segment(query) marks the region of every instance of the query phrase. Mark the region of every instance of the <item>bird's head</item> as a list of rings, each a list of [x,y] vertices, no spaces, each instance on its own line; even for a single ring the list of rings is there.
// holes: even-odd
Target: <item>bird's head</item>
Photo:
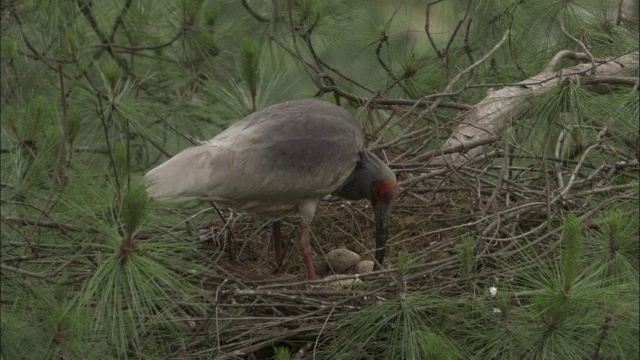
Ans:
[[[376,244],[375,257],[376,263],[373,269],[377,269],[382,265],[385,252],[385,246],[388,236],[388,231],[392,205],[398,194],[398,184],[395,175],[385,163],[368,150],[366,150],[361,153],[361,158],[356,167],[342,186],[333,193],[345,199],[353,200],[368,199],[371,203],[374,210],[376,229]]]

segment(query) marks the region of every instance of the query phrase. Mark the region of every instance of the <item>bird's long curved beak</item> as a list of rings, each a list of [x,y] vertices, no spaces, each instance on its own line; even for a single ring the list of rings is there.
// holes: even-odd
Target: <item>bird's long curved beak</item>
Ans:
[[[374,270],[380,269],[383,263],[385,252],[385,247],[388,236],[388,232],[391,210],[392,207],[390,203],[380,202],[373,206],[376,226],[376,245]]]

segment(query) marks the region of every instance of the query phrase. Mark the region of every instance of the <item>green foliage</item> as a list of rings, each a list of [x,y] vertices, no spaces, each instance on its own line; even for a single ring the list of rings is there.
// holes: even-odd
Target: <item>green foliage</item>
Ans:
[[[389,359],[393,358],[408,359],[422,358],[430,354],[438,354],[438,359],[453,359],[465,356],[460,347],[454,340],[443,334],[448,325],[440,320],[460,304],[453,300],[445,300],[429,294],[423,294],[396,300],[392,300],[372,305],[361,310],[339,323],[336,331],[338,335],[334,340],[327,351],[321,353],[321,359],[350,358]]]
[[[459,272],[461,277],[465,277],[473,272],[473,267],[475,259],[475,246],[473,238],[467,236],[463,236],[460,241],[456,248],[459,262],[460,262],[460,268]]]
[[[130,158],[127,149],[127,144],[122,142],[118,142],[114,147],[113,152],[113,166],[115,173],[113,174],[116,180],[116,183],[120,183],[121,181],[129,176],[129,172],[130,166],[129,162]]]
[[[201,8],[205,0],[181,0],[182,10],[183,10],[183,14],[186,24],[190,25],[194,25]]]
[[[519,137],[528,149],[544,149],[547,153],[560,155],[570,152],[570,148],[581,144],[581,135],[584,122],[584,112],[582,108],[585,102],[589,101],[590,95],[583,91],[577,86],[569,82],[565,82],[552,92],[531,96],[535,99],[528,113],[532,123],[525,129],[519,129]],[[557,140],[561,135],[563,140],[558,142],[562,148],[556,148]]]
[[[205,84],[205,91],[218,102],[211,106],[211,111],[215,112],[221,120],[230,121],[243,117],[252,112],[255,104],[255,109],[261,109],[285,100],[299,98],[299,89],[309,83],[300,78],[291,67],[291,63],[284,59],[284,53],[272,49],[267,56],[262,56],[257,64],[261,67],[256,73],[260,75],[257,87],[255,100],[251,95],[246,84],[229,79],[222,84]]]
[[[220,13],[220,8],[217,6],[213,4],[209,3],[202,12],[203,20],[204,18],[204,23],[207,27],[211,28],[215,28],[216,22]]]
[[[588,261],[589,267],[601,280],[608,284],[624,286],[635,285],[631,287],[638,290],[639,277],[637,271],[640,261],[640,250],[638,222],[634,220],[638,218],[638,210],[633,208],[616,208],[603,215],[603,224],[594,234],[593,239],[585,244],[593,253]]]
[[[424,357],[429,359],[448,360],[458,359],[458,354],[450,348],[445,339],[435,334],[428,334],[424,339]]]
[[[564,230],[562,240],[562,245],[560,257],[562,262],[560,271],[563,273],[563,292],[565,296],[568,296],[572,286],[581,270],[581,266],[583,254],[582,253],[581,248],[583,240],[582,228],[578,219],[571,213],[567,218],[564,226]]]
[[[4,57],[5,56],[12,56],[15,50],[15,41],[12,37],[8,36],[2,36],[0,40],[0,49]]]
[[[83,358],[89,353],[97,357],[108,359],[113,358],[105,341],[88,335],[88,324],[80,311],[72,306],[70,299],[69,288],[65,286],[51,286],[38,282],[32,283],[25,280],[23,283],[3,284],[3,291],[18,291],[21,296],[11,299],[3,296],[3,301],[8,301],[8,306],[2,308],[2,325],[1,342],[3,358],[23,358],[27,359],[40,358]],[[12,281],[4,276],[3,282]]]
[[[81,128],[81,122],[82,122],[80,113],[76,111],[69,112],[68,119],[69,120],[68,139],[69,145],[72,146],[78,138]]]
[[[44,96],[37,96],[32,98],[28,108],[28,112],[25,118],[21,123],[19,134],[22,139],[32,139],[34,140],[42,135],[51,114],[50,110],[52,106]]]
[[[411,260],[407,252],[401,250],[398,254],[398,269],[401,274],[406,275],[410,269],[411,264]]]
[[[116,87],[122,76],[122,71],[119,65],[113,60],[107,62],[104,66],[103,71],[104,76],[112,91],[115,91]]]
[[[137,252],[125,260],[117,247],[101,255],[102,260],[92,277],[88,280],[76,298],[76,305],[90,319],[91,331],[97,336],[105,337],[114,347],[120,358],[128,356],[130,345],[141,346],[145,344],[145,337],[153,332],[155,341],[189,331],[184,313],[202,314],[204,308],[201,301],[202,290],[185,280],[183,271],[188,270],[194,273],[202,271],[201,267],[181,258],[193,251],[186,244],[169,241],[158,242],[141,244]],[[155,346],[160,347],[168,345],[156,341]]]
[[[275,349],[274,360],[292,360],[294,359],[293,355],[289,350],[288,348],[284,347],[278,347]]]
[[[626,332],[638,333],[638,327],[632,323],[638,316],[638,310],[632,308],[638,303],[633,293],[637,293],[637,286],[633,286],[635,291],[627,287],[632,283],[626,282],[622,287],[619,283],[615,284],[597,275],[608,266],[599,255],[595,264],[585,267],[581,265],[585,256],[582,244],[584,235],[579,220],[573,215],[568,215],[565,221],[561,242],[560,261],[549,264],[544,260],[535,258],[531,260],[534,265],[534,270],[521,273],[522,286],[529,289],[539,289],[524,306],[510,309],[507,319],[518,322],[517,319],[533,321],[530,325],[521,322],[515,333],[522,336],[521,343],[527,343],[532,356],[559,356],[565,358],[585,358],[601,351],[605,347],[618,353],[626,353],[625,345],[611,346],[613,341],[621,336],[626,337]],[[613,326],[609,324],[612,311],[610,304],[613,295],[618,298],[616,312],[623,311],[628,315]],[[591,241],[602,241],[597,234]],[[604,325],[608,329],[604,334],[602,331]],[[637,268],[631,272],[637,273]],[[520,302],[525,299],[521,297]]]
[[[125,230],[127,234],[134,234],[140,227],[147,216],[150,209],[149,206],[149,199],[144,185],[136,182],[136,183],[131,184],[126,195],[125,194],[121,217],[125,226]]]
[[[260,70],[259,72],[260,60],[259,49],[252,39],[247,38],[243,40],[242,47],[242,51],[240,57],[240,68],[243,79],[251,97],[254,111],[256,110],[255,105],[255,98],[257,94],[258,85],[260,78]]]

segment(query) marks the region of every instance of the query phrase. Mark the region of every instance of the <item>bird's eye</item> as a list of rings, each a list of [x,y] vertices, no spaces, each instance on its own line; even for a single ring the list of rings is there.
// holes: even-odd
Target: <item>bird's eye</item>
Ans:
[[[389,199],[388,193],[386,191],[382,190],[380,190],[378,194],[378,198],[385,201]]]

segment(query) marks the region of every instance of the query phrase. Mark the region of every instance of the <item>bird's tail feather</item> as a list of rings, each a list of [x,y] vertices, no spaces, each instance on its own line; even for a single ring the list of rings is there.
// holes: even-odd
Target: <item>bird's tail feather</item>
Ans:
[[[144,176],[144,180],[149,196],[154,199],[159,200],[168,200],[179,201],[206,197],[208,181],[210,180],[212,171],[210,157],[210,153],[206,147],[201,146],[186,149],[157,167],[151,170]]]

